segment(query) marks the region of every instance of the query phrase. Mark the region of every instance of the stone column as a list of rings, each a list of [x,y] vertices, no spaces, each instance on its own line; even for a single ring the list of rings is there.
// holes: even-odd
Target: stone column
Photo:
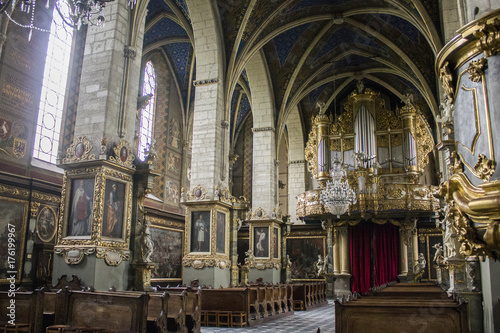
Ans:
[[[408,237],[406,228],[402,225],[400,228],[400,246],[399,275],[400,279],[406,281],[409,270],[409,268],[414,266],[408,264]]]
[[[135,166],[133,162],[137,153],[134,142],[141,61],[145,15],[140,4],[132,11],[125,0],[107,3],[106,14],[106,23],[104,27],[89,26],[87,31],[73,141],[68,150],[58,161],[60,167],[65,169],[61,210],[63,225],[63,234],[58,238],[55,250],[53,276],[55,280],[62,275],[77,275],[82,278],[83,284],[99,290],[107,290],[113,286],[119,290],[129,289],[128,281],[124,276],[134,276],[130,271],[131,250],[135,248],[130,242],[136,230],[137,221],[132,211],[137,205],[137,197],[147,194],[143,192],[133,194]],[[76,190],[85,193],[86,201],[94,208],[86,219],[75,219],[74,208],[68,204],[75,196]],[[144,16],[135,17],[135,13],[144,13]],[[84,230],[73,226],[84,225]]]
[[[338,228],[334,228],[333,231],[333,242],[334,240],[333,249],[333,271],[336,275],[340,274],[340,240]]]

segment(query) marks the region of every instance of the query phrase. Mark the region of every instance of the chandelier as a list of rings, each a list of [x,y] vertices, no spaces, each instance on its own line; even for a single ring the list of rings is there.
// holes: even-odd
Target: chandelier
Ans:
[[[83,25],[88,25],[103,26],[105,19],[103,11],[107,3],[115,0],[54,0],[54,7],[64,23],[73,28],[79,29]],[[0,14],[5,13],[9,20],[21,27],[30,29],[28,38],[30,41],[33,30],[45,32],[51,32],[48,29],[35,25],[35,12],[36,0],[0,0]],[[29,20],[29,24],[24,24],[13,18],[15,11],[20,13],[19,19],[23,21]],[[129,0],[128,4],[132,10],[137,0]],[[45,9],[50,9],[50,0],[46,0]],[[23,14],[27,18],[20,18]]]
[[[327,206],[330,212],[338,218],[346,212],[349,206],[356,203],[356,195],[353,189],[351,189],[346,179],[347,173],[340,161],[336,158],[333,163],[333,167],[330,173],[332,180],[327,182],[325,188],[321,191],[320,198],[323,204]]]

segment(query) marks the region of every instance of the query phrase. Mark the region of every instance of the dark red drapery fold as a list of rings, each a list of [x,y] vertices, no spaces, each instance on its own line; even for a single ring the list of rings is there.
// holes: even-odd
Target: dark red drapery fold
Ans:
[[[398,272],[399,256],[399,228],[389,223],[382,225],[374,225],[373,231],[374,239],[374,263],[375,270],[374,279],[375,277],[374,285],[377,286],[383,285],[396,280]]]
[[[362,293],[368,293],[371,286],[379,286],[396,280],[398,272],[399,256],[399,228],[388,223],[381,225],[365,222],[349,228],[350,252],[351,272],[352,276],[351,291]],[[373,260],[374,273],[372,276],[372,258]]]
[[[361,223],[354,227],[350,227],[349,233],[350,247],[350,256],[352,280],[351,289],[353,292],[368,293],[370,288],[371,264],[371,247],[372,223]]]

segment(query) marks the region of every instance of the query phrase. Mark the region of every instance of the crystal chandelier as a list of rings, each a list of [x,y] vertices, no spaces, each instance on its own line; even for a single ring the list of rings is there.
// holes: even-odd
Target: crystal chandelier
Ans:
[[[106,4],[115,0],[54,0],[54,7],[62,19],[62,21],[70,27],[79,29],[83,25],[88,25],[103,26],[105,19],[103,13]],[[50,31],[35,24],[35,12],[36,0],[0,0],[0,14],[5,13],[9,20],[19,26],[30,30],[28,38],[30,41],[33,30],[45,32],[50,32]],[[19,18],[24,21],[28,19],[30,24],[24,24],[13,18],[15,11],[20,12]],[[132,10],[137,0],[129,0],[128,4]],[[46,0],[45,9],[50,9],[50,0]],[[20,18],[24,14],[26,19]]]
[[[329,174],[332,178],[332,181],[327,181],[325,189],[321,190],[320,198],[323,204],[327,206],[330,212],[338,218],[346,212],[349,206],[356,203],[356,195],[353,189],[351,189],[346,179],[347,173],[345,169],[341,164],[340,160],[335,159],[333,163],[333,167]]]

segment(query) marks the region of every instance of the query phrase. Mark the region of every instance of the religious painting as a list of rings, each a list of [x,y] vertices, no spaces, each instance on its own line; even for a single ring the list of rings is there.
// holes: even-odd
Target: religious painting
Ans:
[[[36,264],[37,262],[36,271],[36,275],[35,280],[39,283],[44,285],[52,283],[52,277],[53,257],[54,253],[53,249],[43,249],[39,248],[34,251],[36,254]]]
[[[273,228],[273,236],[272,240],[273,244],[273,258],[279,258],[279,229],[277,228]]]
[[[166,184],[165,195],[165,200],[169,203],[177,205],[179,202],[179,188],[177,184],[171,180],[167,180],[165,186]]]
[[[81,158],[83,156],[85,149],[84,144],[83,142],[79,142],[75,147],[75,155],[77,158]]]
[[[167,171],[172,173],[179,174],[181,170],[181,159],[179,154],[175,153],[169,151],[167,154]]]
[[[182,279],[182,244],[183,232],[176,230],[152,226],[151,225],[150,232],[154,250],[151,258],[152,262],[159,265],[152,271],[152,279],[158,280],[177,279]]]
[[[41,209],[38,215],[36,225],[36,232],[40,240],[44,242],[49,242],[54,239],[56,231],[56,214],[53,208],[45,206]]]
[[[217,212],[216,236],[216,252],[219,253],[225,253],[225,236],[226,214],[225,214],[221,212]]]
[[[125,206],[124,202],[126,197],[125,192],[126,188],[126,184],[112,180],[107,179],[105,189],[104,205],[102,229],[102,237],[123,238],[123,223],[125,214],[124,210]]]
[[[286,250],[291,262],[291,271],[292,279],[301,280],[320,279],[317,275],[317,269],[316,265],[319,254],[323,259],[325,255],[325,237],[306,237],[302,238],[286,238]]]
[[[253,229],[254,235],[254,248],[253,252],[255,257],[267,258],[270,256],[269,249],[269,227],[256,227]]]
[[[22,272],[22,261],[24,257],[24,247],[27,223],[28,203],[23,201],[4,197],[0,197],[0,229],[0,283],[8,283],[10,278],[14,278],[17,284],[20,281]]]
[[[191,252],[210,252],[210,211],[199,211],[191,213]]]
[[[179,121],[176,119],[172,119],[170,120],[169,129],[169,145],[175,148],[180,149],[182,144],[181,139],[181,135]]]
[[[237,243],[237,244],[238,264],[243,265],[244,265],[245,257],[246,257],[245,253],[249,250],[249,239],[247,238],[238,238]]]
[[[434,258],[436,252],[436,248],[437,244],[444,247],[443,241],[443,237],[441,231],[441,230],[436,229],[425,230],[428,232],[419,232],[419,236],[418,249],[419,253],[423,254],[426,261],[426,266],[421,281],[436,281],[437,277],[437,273],[433,266],[435,265]],[[416,258],[413,259],[416,260]]]
[[[69,218],[67,228],[66,236],[90,236],[92,231],[93,213],[94,186],[95,182],[95,178],[80,178],[71,180],[71,193],[69,205]]]
[[[120,158],[121,162],[125,163],[127,161],[128,157],[128,153],[127,146],[126,148],[125,146],[120,149]]]

